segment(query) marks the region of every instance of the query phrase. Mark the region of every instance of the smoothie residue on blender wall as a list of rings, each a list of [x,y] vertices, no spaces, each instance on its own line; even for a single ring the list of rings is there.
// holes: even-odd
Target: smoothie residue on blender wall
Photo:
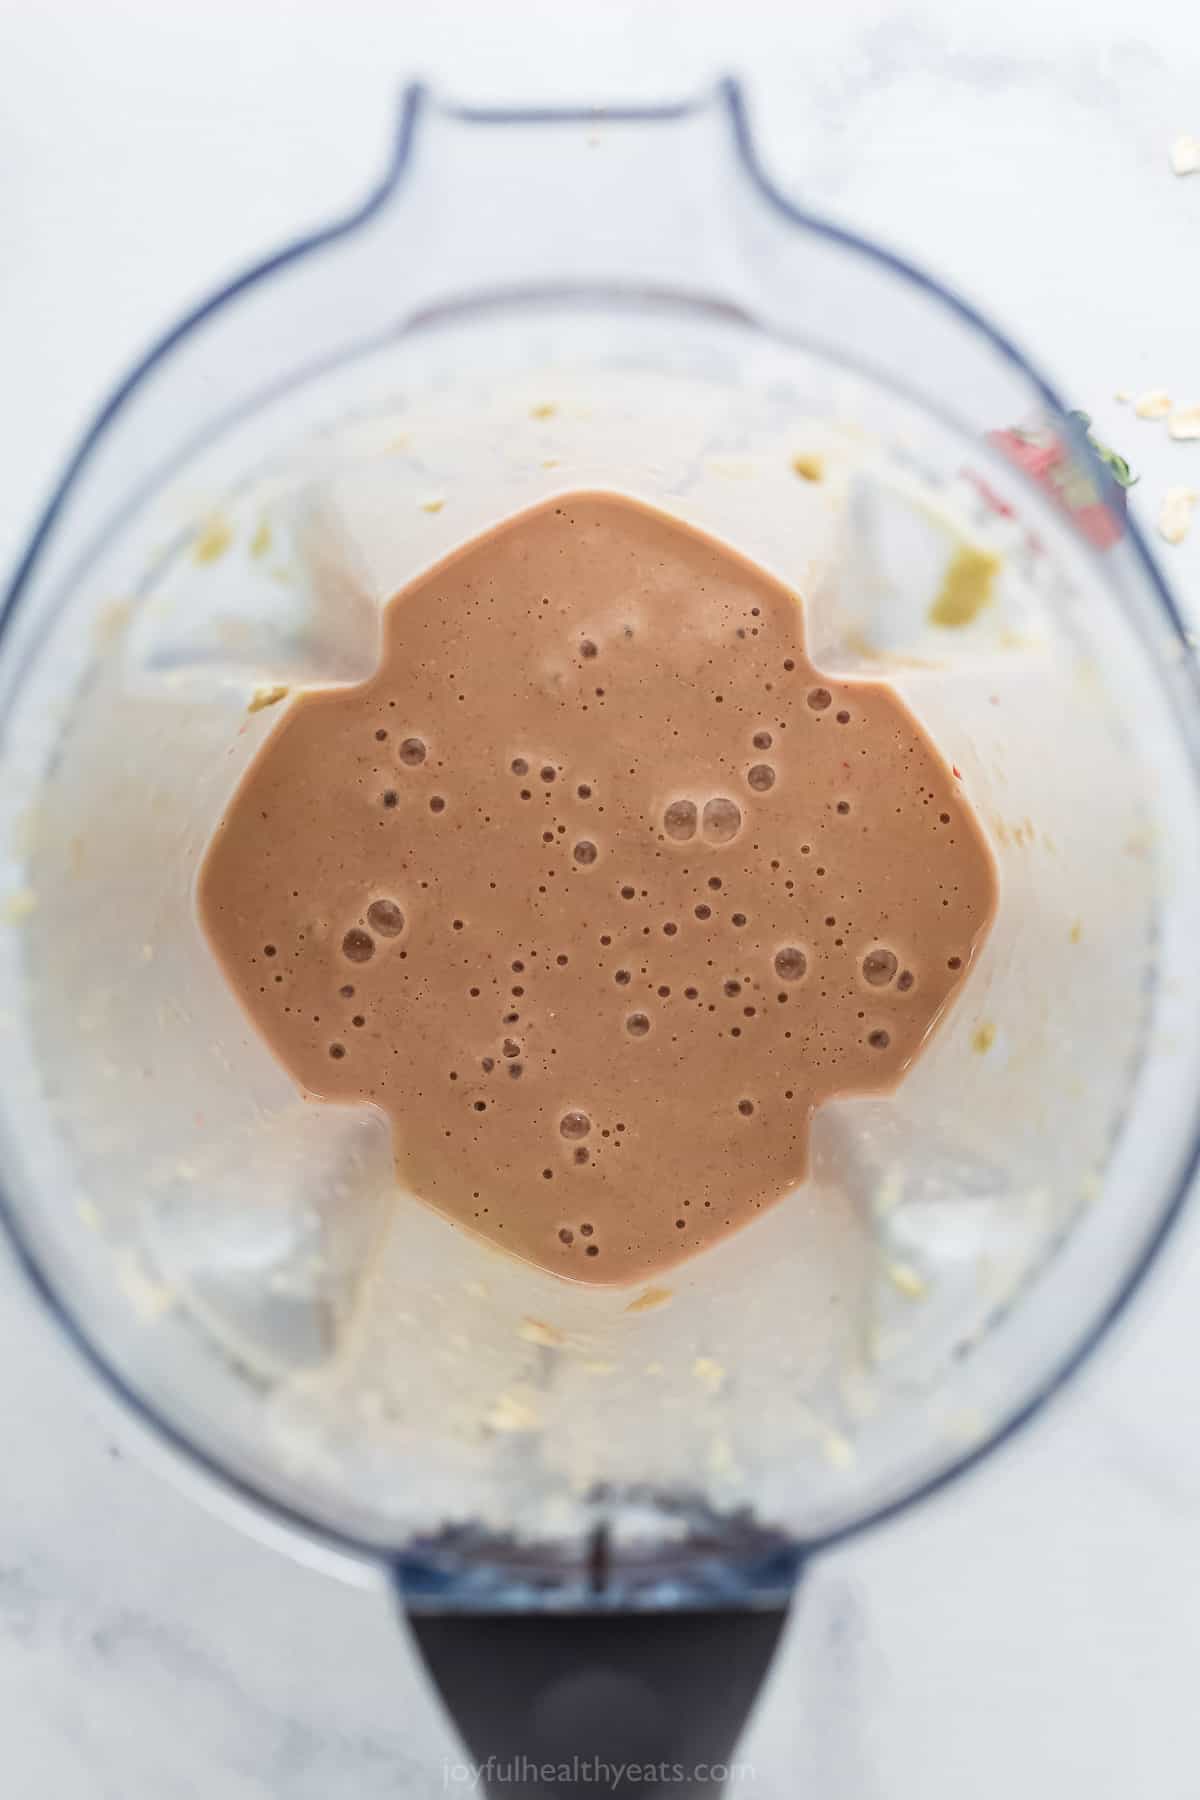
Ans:
[[[226,978],[280,1062],[314,1098],[376,1105],[390,1117],[402,1183],[450,1219],[538,1266],[583,1282],[624,1285],[656,1275],[747,1223],[805,1178],[812,1110],[833,1095],[886,1092],[900,1080],[965,975],[988,929],[997,899],[993,859],[959,784],[897,693],[882,681],[824,676],[805,657],[802,607],[778,580],[705,534],[619,495],[573,492],[507,520],[413,581],[385,609],[382,663],[368,682],[295,696],[244,777],[210,843],[199,880],[200,917]]]

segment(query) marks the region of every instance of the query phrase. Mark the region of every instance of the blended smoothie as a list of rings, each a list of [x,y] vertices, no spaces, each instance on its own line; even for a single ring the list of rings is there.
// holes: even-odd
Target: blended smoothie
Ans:
[[[805,1179],[812,1111],[833,1095],[886,1092],[901,1079],[971,967],[996,908],[995,863],[959,783],[897,693],[883,681],[822,675],[805,656],[803,608],[791,590],[720,542],[624,496],[582,491],[556,497],[476,538],[399,592],[385,610],[381,665],[362,685],[306,691],[291,702],[239,785],[205,855],[198,892],[201,921],[226,978],[275,1056],[314,1099],[379,1107],[391,1121],[401,1183],[452,1221],[536,1265],[581,1282],[624,1285],[658,1274],[748,1223]]]

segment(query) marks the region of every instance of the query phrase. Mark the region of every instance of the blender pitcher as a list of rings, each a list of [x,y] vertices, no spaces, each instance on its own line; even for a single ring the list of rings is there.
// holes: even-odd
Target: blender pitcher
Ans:
[[[1084,432],[1005,337],[918,271],[785,200],[759,166],[734,85],[656,110],[504,113],[456,109],[410,89],[387,176],[359,212],[249,270],[171,331],[113,396],[73,459],[14,576],[0,637],[4,772],[0,934],[3,1216],[40,1296],[104,1379],[217,1488],[289,1527],[291,1540],[386,1569],[495,1795],[557,1792],[513,1757],[717,1765],[729,1755],[807,1555],[944,1485],[1028,1416],[1089,1350],[1136,1286],[1181,1202],[1196,1159],[1200,1076],[1200,977],[1193,935],[1200,855],[1197,671],[1171,597]],[[380,608],[410,577],[497,519],[560,490],[625,491],[731,542],[802,595],[812,658],[833,674],[878,673],[896,685],[963,782],[998,859],[999,915],[976,967],[921,1059],[893,1095],[831,1102],[815,1117],[809,1180],[750,1228],[646,1291],[572,1285],[485,1247],[397,1188],[388,1127],[373,1111],[307,1103],[250,1030],[200,936],[192,894],[201,853],[234,785],[297,687],[365,678],[378,656]],[[659,1772],[628,1792],[700,1792]]]

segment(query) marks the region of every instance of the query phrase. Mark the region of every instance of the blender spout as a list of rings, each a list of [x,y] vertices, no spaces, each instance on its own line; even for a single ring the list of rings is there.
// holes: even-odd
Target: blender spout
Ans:
[[[396,145],[389,171],[363,225],[395,243],[397,284],[410,306],[401,328],[423,325],[468,306],[518,298],[623,293],[638,299],[691,299],[748,317],[743,231],[754,183],[747,181],[744,108],[736,82],[725,80],[690,98],[664,105],[509,109],[477,108],[444,101],[422,85],[410,86],[402,96]]]

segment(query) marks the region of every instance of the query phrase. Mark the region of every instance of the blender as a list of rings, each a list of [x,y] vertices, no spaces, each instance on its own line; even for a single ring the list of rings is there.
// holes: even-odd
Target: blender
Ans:
[[[913,268],[783,198],[758,164],[738,88],[729,82],[697,100],[655,109],[509,113],[457,108],[410,89],[386,177],[357,213],[253,268],[175,327],[116,392],[75,454],[16,571],[0,629],[2,1209],[14,1246],[43,1300],[104,1381],[247,1520],[272,1519],[297,1549],[386,1575],[494,1797],[611,1790],[616,1765],[630,1794],[713,1792],[809,1556],[946,1485],[1019,1426],[1087,1354],[1136,1287],[1186,1195],[1200,1126],[1200,992],[1192,925],[1200,864],[1198,677],[1175,606],[1085,431],[999,331]],[[217,973],[195,919],[194,876],[220,810],[293,689],[366,677],[377,659],[381,607],[410,577],[500,518],[560,490],[619,489],[724,539],[796,588],[819,667],[892,681],[962,778],[999,864],[1000,911],[953,1011],[895,1094],[830,1102],[814,1119],[810,1179],[748,1231],[674,1272],[663,1300],[561,1282],[461,1235],[396,1185],[388,1128],[371,1110],[307,1104],[256,1039]]]

